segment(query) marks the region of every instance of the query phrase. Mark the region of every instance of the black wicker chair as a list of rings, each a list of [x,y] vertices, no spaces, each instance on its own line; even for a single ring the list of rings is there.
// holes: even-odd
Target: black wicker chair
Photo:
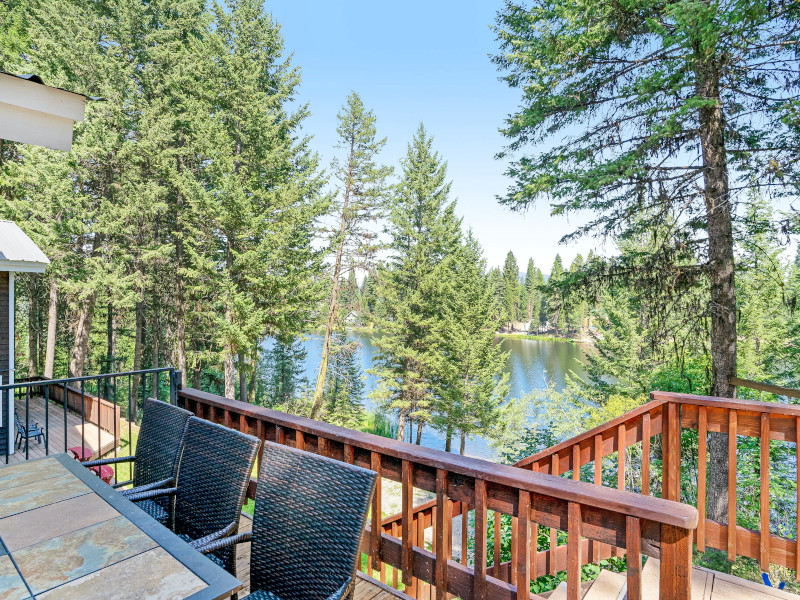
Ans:
[[[125,496],[175,485],[175,479],[183,446],[187,423],[192,413],[176,406],[151,398],[144,401],[143,414],[135,455],[130,456],[95,460],[82,463],[85,467],[133,462],[133,476],[131,480],[116,483],[114,488],[132,484],[133,488],[120,491]],[[166,497],[139,502],[137,506],[162,523],[167,523],[169,502]]]
[[[199,548],[201,552],[207,553],[252,540],[250,571],[250,593],[246,600],[336,600],[351,596],[354,590],[359,547],[377,477],[375,472],[328,458],[273,443],[266,442],[264,450],[256,495],[253,531],[215,541]]]
[[[193,416],[188,422],[183,451],[177,475],[177,482],[175,487],[138,493],[128,496],[129,500],[136,502],[158,498],[173,498],[169,523],[170,528],[194,547],[200,547],[214,540],[237,533],[239,520],[247,489],[261,442],[257,438]],[[235,547],[225,547],[213,552],[210,557],[235,576]]]

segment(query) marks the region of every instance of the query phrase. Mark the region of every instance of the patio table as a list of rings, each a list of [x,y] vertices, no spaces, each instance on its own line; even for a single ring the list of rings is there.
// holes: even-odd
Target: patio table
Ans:
[[[60,454],[0,468],[0,600],[69,600],[76,599],[129,600],[146,598],[156,600],[216,600],[228,597],[243,587],[239,581],[138,508],[68,455]]]

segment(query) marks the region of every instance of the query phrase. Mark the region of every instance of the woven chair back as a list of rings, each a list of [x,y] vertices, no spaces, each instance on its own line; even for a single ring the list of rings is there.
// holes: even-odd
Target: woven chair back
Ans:
[[[142,420],[135,452],[133,487],[144,485],[170,478],[175,476],[181,453],[187,423],[192,414],[188,411],[165,402],[150,398],[145,400]]]
[[[310,600],[327,598],[355,574],[361,536],[364,528],[377,477],[373,471],[285,446],[267,442],[264,448],[255,503],[250,578],[252,590],[265,590],[285,600]]]
[[[178,472],[175,505],[175,532],[185,534],[192,539],[198,539],[227,527],[234,522],[238,522],[256,457],[261,443],[257,438],[193,416],[188,422],[183,453]],[[232,571],[235,553],[229,548],[215,554],[225,567]]]

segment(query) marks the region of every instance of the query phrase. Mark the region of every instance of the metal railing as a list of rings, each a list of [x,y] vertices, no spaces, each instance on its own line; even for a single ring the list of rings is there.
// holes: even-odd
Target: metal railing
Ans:
[[[144,398],[153,397],[175,404],[180,383],[180,373],[172,367],[158,368],[57,379],[34,378],[0,386],[0,432],[4,432],[2,455],[7,464],[22,452],[25,460],[53,452],[66,452],[71,444],[90,449],[92,459],[111,453],[116,457],[122,439],[127,432],[128,452],[132,453],[133,430]],[[139,378],[138,386],[133,383]]]

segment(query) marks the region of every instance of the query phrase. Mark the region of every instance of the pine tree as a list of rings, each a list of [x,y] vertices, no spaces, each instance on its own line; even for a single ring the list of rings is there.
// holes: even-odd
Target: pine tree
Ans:
[[[513,323],[519,321],[520,313],[520,294],[519,267],[513,252],[509,250],[504,264],[503,273],[503,303],[504,319],[509,329],[513,329]]]
[[[436,346],[436,329],[440,326],[442,304],[446,296],[446,281],[460,244],[460,221],[454,214],[454,202],[449,200],[450,183],[446,182],[446,165],[432,149],[433,140],[420,124],[401,164],[402,174],[389,218],[390,260],[380,268],[378,294],[382,312],[377,318],[379,334],[374,341],[379,350],[373,372],[379,376],[379,383],[373,395],[383,408],[398,415],[398,439],[404,440],[409,417],[417,422],[417,443],[421,438],[421,429],[430,417],[429,411],[440,361]]]
[[[549,303],[548,310],[548,319],[551,319],[552,324],[556,331],[556,335],[563,331],[566,325],[566,313],[564,297],[559,288],[564,271],[561,256],[557,254],[547,282],[548,288]]]
[[[511,409],[509,405],[503,406],[508,390],[508,374],[504,372],[508,358],[501,345],[495,343],[496,321],[494,291],[485,273],[485,263],[480,245],[469,232],[458,254],[448,281],[447,302],[442,306],[444,319],[438,330],[437,347],[443,355],[441,374],[437,384],[431,409],[433,427],[445,433],[445,450],[450,452],[453,434],[459,434],[461,438],[460,453],[463,454],[466,437],[478,434],[491,438],[494,430],[501,428],[505,411]]]
[[[586,298],[576,294],[570,298],[567,304],[567,324],[570,329],[579,333],[582,337],[585,333],[586,321],[588,314],[588,302]],[[574,275],[580,273],[584,266],[584,259],[579,253],[570,265],[569,273]]]
[[[307,355],[307,351],[299,340],[291,339],[286,341],[275,340],[271,348],[262,354],[258,367],[258,388],[256,392],[256,403],[269,408],[278,408],[292,412],[294,404],[308,382],[304,375],[304,365]]]
[[[334,161],[333,169],[340,184],[340,202],[336,203],[334,214],[338,222],[330,240],[330,248],[334,255],[322,353],[310,416],[317,419],[323,407],[323,396],[334,331],[338,325],[340,302],[340,281],[346,270],[353,274],[353,269],[358,268],[368,271],[372,269],[375,256],[379,246],[373,223],[384,211],[387,179],[391,173],[391,169],[376,163],[377,156],[386,144],[386,138],[378,139],[374,114],[365,108],[358,94],[352,91],[337,116],[338,149],[345,152],[344,161]]]
[[[708,305],[693,317],[708,320],[713,396],[733,398],[736,394],[737,324],[734,241],[735,207],[749,189],[763,189],[773,196],[795,195],[800,173],[796,159],[798,143],[797,97],[800,86],[797,24],[800,7],[790,0],[767,2],[625,2],[586,0],[555,2],[548,0],[518,3],[510,0],[499,13],[496,30],[502,51],[495,59],[510,87],[521,89],[522,109],[508,118],[504,130],[514,157],[507,173],[516,181],[504,200],[519,208],[544,197],[550,199],[552,215],[591,211],[590,220],[567,239],[584,234],[615,235],[633,239],[659,229],[661,236],[646,261],[631,256],[633,264],[620,264],[604,275],[639,281],[633,286],[659,294],[671,285],[674,298],[703,285]],[[710,434],[709,517],[720,522],[727,521],[727,434]],[[529,143],[536,149],[533,156],[522,151]]]
[[[539,283],[537,279],[537,269],[532,258],[529,258],[524,283],[526,302],[526,317],[533,327],[534,320],[538,320],[538,307],[540,294],[538,288]]]
[[[325,400],[326,406],[325,421],[337,425],[354,429],[359,428],[364,418],[363,395],[365,386],[363,373],[361,369],[358,348],[358,342],[348,342],[344,333],[340,331],[336,333],[333,347],[337,349],[331,356],[325,390]]]
[[[306,106],[289,113],[299,85],[299,70],[283,57],[283,41],[280,30],[261,2],[254,0],[234,0],[215,7],[210,57],[206,62],[210,89],[215,90],[213,123],[208,140],[214,152],[207,171],[208,183],[216,190],[204,214],[214,231],[215,245],[206,249],[204,271],[214,275],[217,310],[213,316],[224,369],[226,395],[246,400],[246,375],[252,367],[247,360],[264,335],[295,336],[305,327],[322,292],[316,277],[321,268],[321,254],[312,247],[317,220],[327,206],[320,192],[322,182],[317,171],[317,159],[308,146],[310,140],[299,133],[307,112]],[[235,372],[239,371],[239,394],[235,389]]]

